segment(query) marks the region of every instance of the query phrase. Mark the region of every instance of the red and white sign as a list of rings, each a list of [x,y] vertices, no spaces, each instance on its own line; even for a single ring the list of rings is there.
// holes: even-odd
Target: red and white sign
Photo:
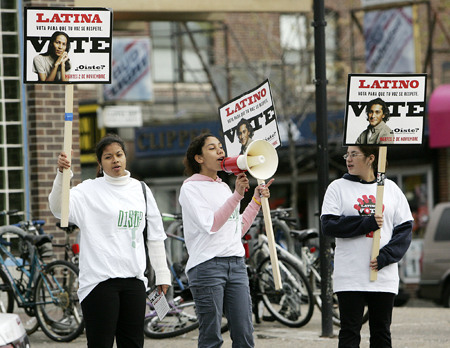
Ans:
[[[107,101],[114,101],[118,100],[125,101],[141,101],[150,102],[154,101],[154,96],[152,79],[151,74],[151,42],[149,38],[113,38],[112,82],[108,85],[103,86],[104,99]]]
[[[60,84],[83,83],[111,83],[112,12],[112,10],[103,8],[29,7],[25,9],[24,83],[56,83]]]
[[[348,83],[343,146],[356,145],[391,145],[422,144],[423,140],[425,114],[426,110],[426,74],[349,74]]]
[[[281,145],[276,114],[269,82],[268,79],[261,84],[253,89],[235,98],[219,107],[219,112],[226,151],[228,157],[235,156],[243,153],[248,145],[254,140],[264,140],[270,143],[276,148]]]

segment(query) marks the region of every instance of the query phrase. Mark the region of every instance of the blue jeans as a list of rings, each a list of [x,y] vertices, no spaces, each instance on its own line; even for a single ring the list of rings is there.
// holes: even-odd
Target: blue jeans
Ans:
[[[227,318],[233,348],[254,347],[252,315],[252,307],[246,266],[242,257],[216,257],[192,268],[188,273],[188,277],[190,286],[196,306],[197,315],[199,320],[199,329],[198,348],[214,348],[222,346],[221,325],[223,311]]]

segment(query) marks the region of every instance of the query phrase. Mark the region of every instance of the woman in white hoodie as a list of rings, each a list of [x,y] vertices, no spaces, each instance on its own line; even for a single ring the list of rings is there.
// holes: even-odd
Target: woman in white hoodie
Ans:
[[[156,274],[156,283],[160,291],[166,292],[171,280],[166,261],[164,243],[166,237],[160,213],[150,189],[146,186],[147,206],[145,200],[141,183],[131,177],[126,168],[125,144],[121,138],[113,134],[108,134],[96,145],[96,154],[98,162],[97,178],[84,181],[70,190],[69,220],[79,226],[81,238],[79,266],[80,270],[78,295],[80,300],[85,321],[88,347],[113,347],[114,337],[118,348],[142,348],[144,341],[143,330],[144,322],[147,279],[144,275],[146,260],[144,245],[147,242],[151,262]],[[59,219],[61,214],[62,170],[71,167],[65,153],[61,152],[58,158],[58,170],[49,199],[51,211]],[[146,222],[148,226],[148,240],[144,241],[143,232]]]
[[[241,216],[240,213],[240,202],[249,186],[249,181],[244,173],[237,175],[234,192],[217,176],[217,172],[222,170],[221,163],[225,157],[225,153],[218,138],[210,134],[202,134],[193,140],[188,149],[184,161],[185,171],[190,177],[182,184],[179,200],[182,210],[185,241],[189,256],[186,271],[195,303],[200,326],[199,330],[198,347],[220,347],[223,341],[220,332],[222,313],[227,317],[233,346],[244,347],[254,347],[251,302],[247,272],[244,259],[244,250],[241,239],[251,225],[261,207],[260,196],[269,197],[270,193],[268,188],[274,180],[269,181],[265,186],[261,185],[256,187],[251,201]]]

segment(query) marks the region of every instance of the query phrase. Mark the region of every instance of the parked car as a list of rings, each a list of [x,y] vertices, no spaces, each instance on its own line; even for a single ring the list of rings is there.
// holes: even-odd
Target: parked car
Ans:
[[[437,303],[441,304],[445,307],[450,307],[450,202],[437,204],[431,213],[425,234],[421,260],[421,276],[418,289],[418,297],[421,298],[433,300]]]
[[[19,316],[17,314],[7,313],[0,313],[0,348],[29,348],[30,344],[29,339],[23,326]]]

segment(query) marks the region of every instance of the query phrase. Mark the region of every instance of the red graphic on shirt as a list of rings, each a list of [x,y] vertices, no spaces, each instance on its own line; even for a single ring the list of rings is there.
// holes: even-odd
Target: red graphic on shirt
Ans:
[[[376,198],[372,195],[366,196],[368,195],[363,195],[362,198],[357,199],[358,203],[354,205],[354,208],[359,212],[357,213],[361,216],[367,216],[374,215],[375,213]],[[366,234],[367,239],[368,238],[373,238],[373,235],[374,231],[371,232]],[[384,204],[382,210],[384,211]]]

